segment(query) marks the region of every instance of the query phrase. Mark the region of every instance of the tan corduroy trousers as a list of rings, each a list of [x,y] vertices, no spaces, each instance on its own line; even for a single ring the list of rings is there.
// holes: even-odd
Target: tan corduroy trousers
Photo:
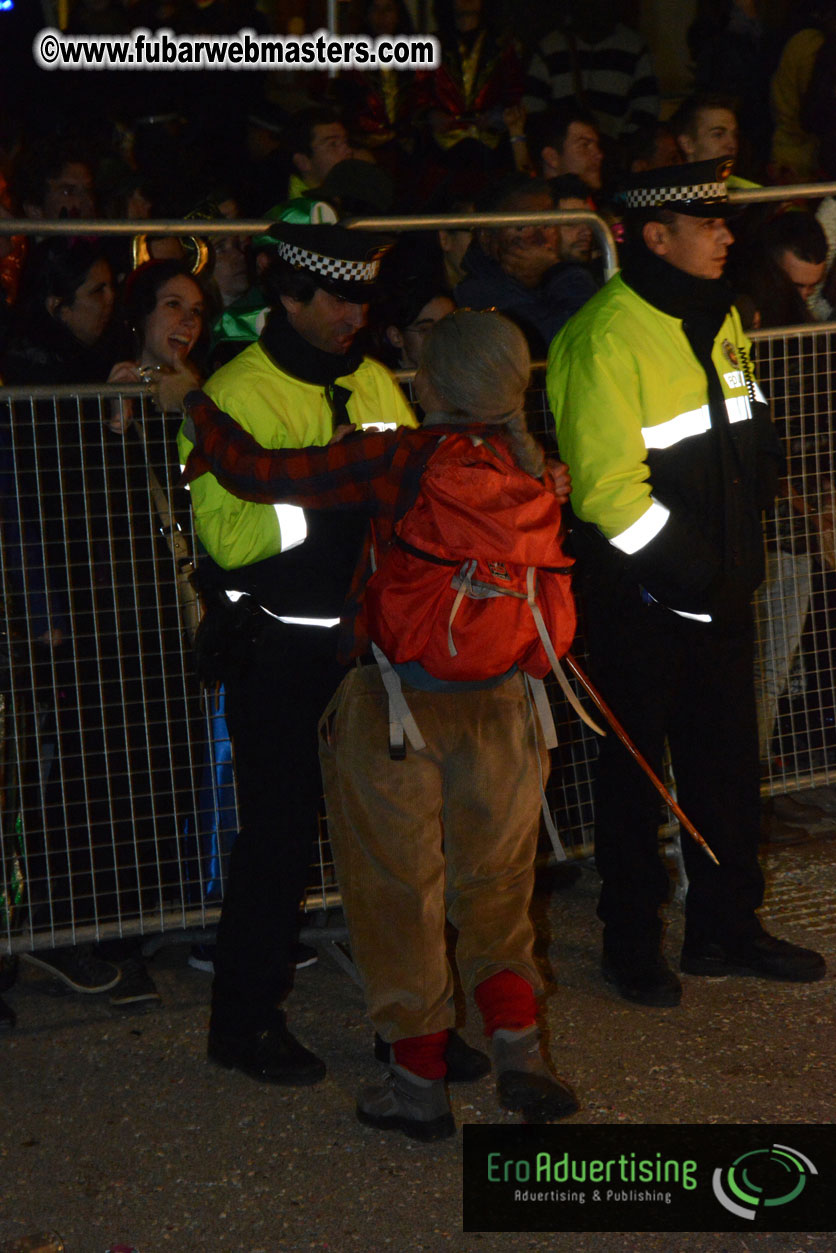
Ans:
[[[427,745],[417,752],[407,743],[405,761],[390,760],[388,738],[388,700],[376,665],[353,669],[342,682],[320,722],[320,752],[329,828],[354,961],[362,977],[368,1011],[377,1032],[388,1041],[436,1032],[454,1025],[453,982],[445,944],[445,918],[458,929],[456,961],[466,993],[500,969],[513,970],[539,990],[541,983],[532,958],[533,930],[529,915],[540,810],[540,783],[548,774],[548,754],[519,673],[494,690],[434,694],[404,686],[405,695]]]

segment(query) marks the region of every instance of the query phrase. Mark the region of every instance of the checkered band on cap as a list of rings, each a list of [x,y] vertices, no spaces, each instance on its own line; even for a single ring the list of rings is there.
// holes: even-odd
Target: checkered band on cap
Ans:
[[[725,181],[662,188],[649,188],[631,189],[621,192],[618,197],[627,208],[632,209],[661,206],[670,203],[699,200],[712,201],[717,200],[728,201]]]
[[[360,282],[373,282],[377,276],[380,266],[380,256],[364,260],[350,260],[326,256],[283,241],[278,240],[278,255],[295,267],[309,270],[332,280]]]

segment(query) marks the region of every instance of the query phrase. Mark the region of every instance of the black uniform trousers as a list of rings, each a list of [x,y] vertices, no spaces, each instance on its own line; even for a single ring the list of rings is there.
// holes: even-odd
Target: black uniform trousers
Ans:
[[[317,722],[345,671],[336,661],[336,628],[289,626],[267,616],[262,633],[249,647],[244,672],[225,678],[227,720],[233,744],[241,828],[232,849],[217,939],[210,1028],[234,1036],[265,1030],[292,986],[298,913],[310,870],[322,790],[318,759]]]
[[[750,619],[726,628],[683,618],[657,604],[646,603],[638,586],[590,566],[582,573],[592,675],[609,705],[656,773],[661,776],[664,744],[668,739],[680,806],[717,855],[717,867],[684,830],[681,843],[689,882],[686,904],[686,947],[714,941],[730,945],[762,931],[755,913],[763,899],[763,879],[757,857],[760,825],[759,772],[753,673],[753,631]],[[659,851],[660,799],[649,780],[611,731],[601,743],[595,783],[595,850],[602,886],[598,912],[604,924],[604,950],[624,960],[647,960],[658,950],[662,928],[658,910],[670,894],[670,879]]]

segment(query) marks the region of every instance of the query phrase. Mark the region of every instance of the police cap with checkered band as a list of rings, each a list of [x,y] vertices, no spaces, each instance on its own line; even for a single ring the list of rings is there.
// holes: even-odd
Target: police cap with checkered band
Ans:
[[[708,218],[723,218],[731,216],[736,210],[728,197],[726,183],[733,165],[731,159],[711,160],[660,168],[637,175],[615,196],[616,201],[626,212],[664,209],[689,216]]]
[[[364,304],[378,296],[380,262],[389,245],[378,236],[361,231],[353,231],[337,224],[306,225],[297,223],[277,222],[268,232],[276,242],[278,256],[294,268],[309,272],[327,292],[353,303]]]

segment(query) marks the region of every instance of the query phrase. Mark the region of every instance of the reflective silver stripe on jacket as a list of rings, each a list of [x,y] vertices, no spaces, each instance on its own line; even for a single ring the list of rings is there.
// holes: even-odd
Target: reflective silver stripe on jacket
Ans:
[[[281,551],[285,552],[304,543],[307,536],[307,523],[303,509],[299,506],[287,504],[273,504],[279,522],[281,541]]]
[[[640,518],[619,534],[610,538],[609,542],[627,555],[631,555],[639,551],[652,541],[659,533],[667,522],[671,512],[663,505],[651,498],[651,505]]]
[[[270,614],[285,624],[329,628],[339,625],[340,618],[321,618],[293,617]],[[264,611],[269,614],[271,611],[265,609]]]
[[[681,610],[674,609],[671,611],[683,618],[705,623],[710,623],[712,620],[712,616],[708,614],[693,613]]]
[[[330,628],[339,625],[340,618],[322,618],[285,616],[279,615],[260,604],[258,607],[265,613],[286,624]],[[226,589],[226,595],[234,604],[243,596],[249,594],[236,590]]]
[[[681,413],[665,421],[652,426],[642,427],[642,434],[646,450],[659,450],[669,448],[688,438],[704,433],[711,428],[709,404],[705,404],[696,409]],[[753,414],[750,401],[747,395],[724,398],[728,419],[731,424],[752,419]],[[760,399],[762,394],[755,384],[756,396]]]

